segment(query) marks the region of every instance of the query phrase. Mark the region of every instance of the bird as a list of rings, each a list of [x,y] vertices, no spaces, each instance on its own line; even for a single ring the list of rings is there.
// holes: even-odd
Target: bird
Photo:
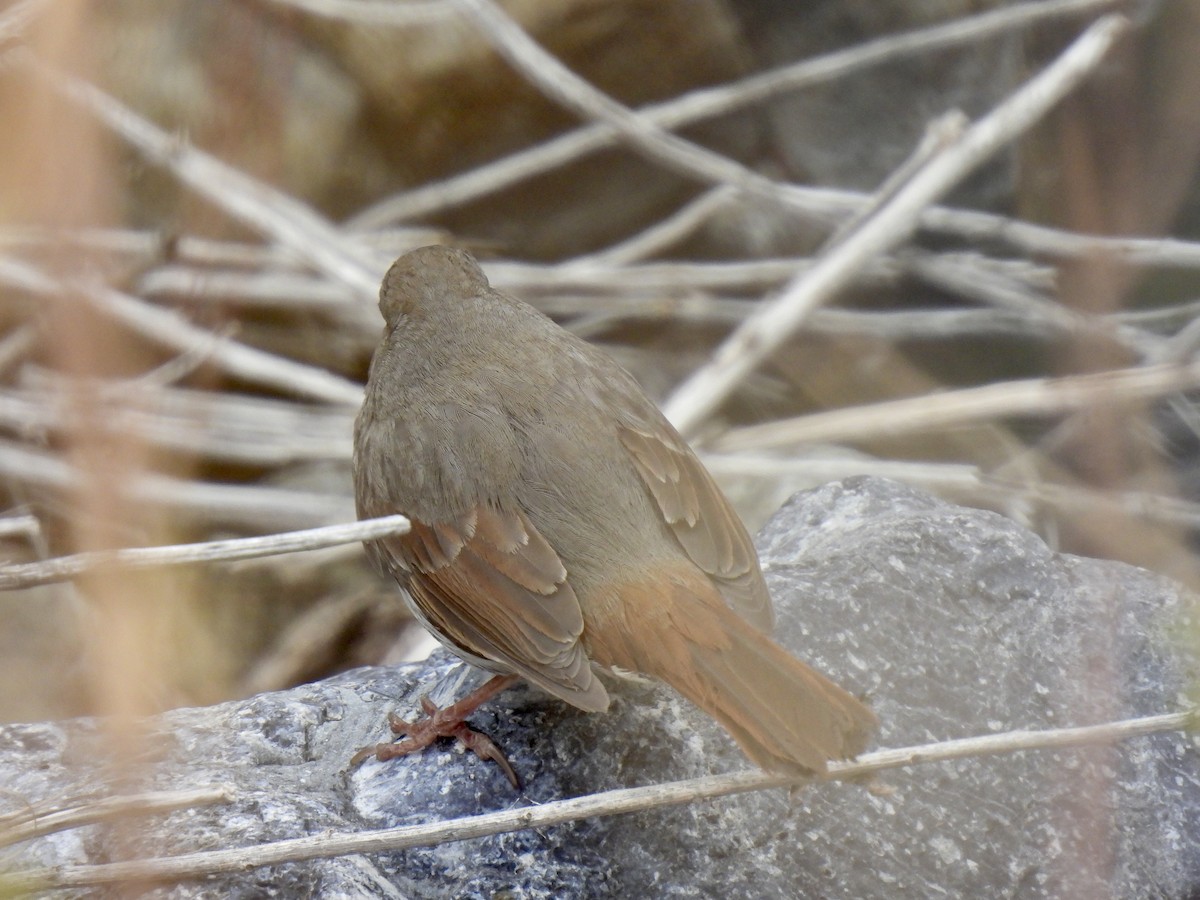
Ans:
[[[773,607],[754,547],[742,521],[691,448],[629,373],[600,349],[580,339],[522,300],[493,288],[472,254],[438,244],[410,251],[393,262],[382,281],[378,303],[384,324],[354,428],[353,475],[358,518],[403,514],[412,523],[409,532],[364,542],[375,568],[396,581],[414,617],[454,654],[496,674],[475,693],[441,710],[423,698],[424,720],[390,719],[398,740],[364,748],[353,760],[395,758],[425,747],[441,736],[455,736],[482,758],[494,760],[516,786],[520,781],[495,743],[465,723],[474,709],[521,678],[580,710],[601,714],[609,707],[611,676],[648,676],[666,683],[719,722],[752,762],[770,771],[822,776],[829,760],[853,758],[863,750],[879,723],[871,708],[772,640]]]

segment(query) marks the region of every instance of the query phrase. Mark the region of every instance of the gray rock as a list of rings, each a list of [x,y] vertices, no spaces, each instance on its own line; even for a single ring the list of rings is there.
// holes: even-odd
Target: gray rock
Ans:
[[[799,180],[871,192],[912,154],[930,122],[956,108],[974,119],[991,109],[1021,81],[1026,60],[1020,32],[973,43],[913,54],[861,69],[825,83],[778,95],[765,104],[771,145],[790,173]],[[920,28],[926,28],[1001,5],[993,0],[969,3],[958,0],[811,0],[805,4],[786,0],[751,0],[730,5],[740,19],[748,44],[762,66],[777,66]],[[980,204],[1002,204],[1013,190],[1012,158],[1006,155],[972,179],[962,198]]]
[[[152,890],[149,896],[676,897],[1189,896],[1200,888],[1200,758],[1190,737],[1170,732],[1111,747],[964,760],[884,774],[885,793],[847,784],[824,784],[793,795],[776,791],[403,852],[305,862]],[[1173,710],[1195,681],[1196,659],[1178,652],[1178,637],[1192,629],[1190,597],[1161,577],[1128,566],[1055,554],[1038,538],[999,515],[954,506],[890,481],[855,478],[795,496],[762,531],[757,542],[779,610],[778,638],[871,702],[883,721],[880,746],[896,746],[1012,729],[1074,725]],[[446,749],[345,772],[353,750],[383,738],[386,710],[412,714],[421,691],[452,676],[457,664],[439,655],[424,666],[359,670],[313,685],[209,708],[174,711],[151,721],[143,787],[171,788],[233,782],[240,793],[234,804],[155,817],[123,831],[90,827],[19,845],[0,856],[0,871],[109,859],[118,844],[146,856],[252,844],[296,836],[433,821],[598,791],[737,769],[746,765],[723,732],[666,688],[623,684],[608,715],[583,715],[529,688],[515,688],[481,710],[475,723],[503,746],[526,784],[518,795],[493,764]],[[105,789],[104,745],[92,720],[0,728],[0,811]]]

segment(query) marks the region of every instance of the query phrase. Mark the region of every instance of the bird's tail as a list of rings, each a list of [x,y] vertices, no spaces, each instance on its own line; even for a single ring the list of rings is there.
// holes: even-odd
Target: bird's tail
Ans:
[[[657,677],[670,685],[717,720],[756,764],[773,771],[825,773],[827,760],[852,758],[862,751],[879,723],[874,713],[857,698],[793,656],[726,606],[707,581],[703,586],[674,583],[657,597],[625,596],[621,607],[641,610],[637,629],[621,629],[622,639],[591,649],[592,659]],[[649,587],[643,583],[628,590],[640,595]]]

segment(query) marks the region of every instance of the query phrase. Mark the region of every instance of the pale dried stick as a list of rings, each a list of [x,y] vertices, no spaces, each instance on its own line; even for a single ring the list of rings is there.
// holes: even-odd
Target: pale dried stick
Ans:
[[[638,109],[638,115],[658,127],[671,130],[736,110],[779,94],[826,82],[867,67],[1032,26],[1041,21],[1096,12],[1117,5],[1113,0],[1052,0],[1048,2],[1021,3],[928,28],[884,37],[857,46],[747,77],[731,84],[700,89],[677,98]],[[606,124],[595,123],[462,174],[394,196],[350,218],[348,228],[367,229],[446,210],[494,193],[618,142],[618,131]],[[816,190],[807,193],[811,212],[819,214],[848,214],[868,199],[848,192],[829,194]]]
[[[177,373],[173,363],[185,363],[186,357],[176,357],[166,370],[155,370],[152,380],[89,381],[97,414],[97,427],[135,435],[147,445],[217,462],[272,467],[310,461],[344,461],[350,458],[353,408],[346,405],[309,404],[227,392],[180,389],[157,383]],[[1051,320],[1005,310],[906,310],[897,312],[827,309],[816,312],[808,325],[812,334],[865,336],[883,341],[956,339],[967,336],[1010,335],[1040,341],[1070,334]],[[0,389],[0,427],[66,434],[75,425],[64,399],[70,386],[65,379],[30,365],[24,370],[22,389]],[[743,300],[724,300],[700,295],[673,297],[633,296],[604,300],[605,319],[595,327],[618,320],[654,320],[663,319],[738,324],[753,308]],[[559,316],[585,317],[596,308],[596,298],[555,295],[538,306]],[[580,321],[567,324],[578,333]]]
[[[612,290],[627,288],[636,290],[735,289],[754,291],[781,284],[812,265],[808,259],[771,259],[712,262],[686,262],[674,261],[652,262],[605,268],[587,266],[545,265],[504,260],[489,261],[483,264],[490,280],[498,287],[526,292],[556,292],[569,289]],[[898,267],[883,263],[876,272],[899,272]]]
[[[128,487],[129,493],[139,502],[165,507],[192,517],[246,530],[266,532],[319,526],[351,519],[355,513],[353,498],[347,495],[251,484],[229,484],[194,480],[188,481],[156,475],[147,475],[133,481]]]
[[[931,208],[920,214],[922,227],[1013,241],[1036,253],[1039,249],[1070,256],[1105,250],[1118,254],[1128,264],[1200,266],[1200,243],[1079,235],[1042,226],[1034,226],[990,214]],[[367,227],[389,220],[427,213],[454,203],[465,202],[575,158],[542,158],[542,152],[569,143],[574,136],[593,133],[586,128],[536,148],[439,184],[429,185],[391,200],[387,213],[377,218],[366,213],[350,222],[350,227]],[[863,52],[863,59],[845,60],[851,67],[892,57],[892,53],[936,46],[944,39],[952,43],[1011,28],[1026,26],[1042,16],[1071,15],[1116,4],[1083,2],[1063,4],[1039,3],[1014,6],[922,32],[886,38],[846,53]],[[647,107],[630,117],[670,128],[707,116],[730,111],[739,104],[713,101],[725,89],[715,88],[696,92],[665,104]],[[853,192],[786,185],[781,197],[815,215],[846,215],[860,208],[871,199]],[[789,67],[727,88],[734,96],[756,100],[786,85],[795,87],[798,74]],[[693,174],[714,179],[719,173],[686,151],[674,160],[683,166],[698,165]],[[617,132],[602,125],[603,139],[596,147],[605,146],[615,140]],[[839,54],[797,65],[812,65],[815,72]],[[458,192],[457,185],[475,184],[474,189]],[[670,148],[660,145],[658,149],[670,155]],[[512,161],[508,178],[502,171]],[[634,140],[635,132],[626,130],[626,136]]]
[[[959,494],[980,489],[985,475],[980,467],[970,463],[961,463],[888,460],[844,452],[827,455],[793,454],[774,456],[752,452],[704,452],[699,455],[707,468],[715,477],[744,477],[763,478],[773,483],[786,478],[790,486],[801,482],[812,487],[855,476],[875,476],[923,486],[935,490],[949,491]]]
[[[353,499],[346,495],[328,494],[251,484],[229,484],[199,481],[186,481],[161,475],[146,474],[121,485],[120,489],[138,502],[169,510],[176,515],[213,524],[259,532],[313,527],[351,519],[355,513]],[[78,489],[82,476],[78,470],[53,455],[0,439],[0,477],[27,486],[66,492]]]
[[[796,278],[777,299],[764,306],[722,343],[709,363],[683,383],[665,405],[666,414],[686,436],[692,433],[753,369],[792,336],[810,312],[856,278],[866,264],[909,238],[921,211],[1007,143],[1032,126],[1099,64],[1113,44],[1130,26],[1122,16],[1107,16],[1089,27],[1061,56],[985,117],[976,122],[957,141],[911,179],[883,209],[820,258],[811,270]]]
[[[49,0],[20,0],[12,4],[0,14],[0,41],[6,41],[15,38],[21,34],[41,11],[43,7],[49,6]]]
[[[711,188],[689,201],[669,216],[655,223],[639,233],[597,252],[573,258],[562,265],[572,268],[620,266],[653,255],[684,239],[700,227],[736,195],[736,190],[727,185]]]
[[[766,260],[713,263],[666,262],[610,268],[605,252],[548,268],[494,261],[485,263],[495,285],[516,291],[544,312],[556,316],[581,316],[599,312],[606,321],[625,318],[707,320],[739,324],[753,309],[745,300],[710,296],[712,290],[757,291],[780,284],[808,264],[795,260]],[[1014,278],[1001,278],[1002,262],[980,258],[961,260],[951,255],[910,263],[907,254],[899,260],[873,264],[864,270],[859,283],[890,282],[908,268],[940,287],[955,287],[998,310],[914,310],[901,313],[819,310],[809,326],[817,332],[909,337],[1001,333],[1041,337],[1078,331],[1087,323],[1047,299],[1033,297],[1031,283],[1044,281],[1045,268],[1021,263]],[[236,307],[307,308],[345,317],[346,336],[355,335],[367,346],[374,346],[378,335],[378,315],[348,299],[344,292],[324,279],[297,273],[265,273],[172,266],[152,271],[139,282],[139,294],[149,297],[186,296],[189,303],[217,302]],[[629,246],[630,257],[653,251],[653,228],[635,237]],[[1018,296],[1029,300],[1021,304],[1005,301]],[[1108,322],[1121,333],[1121,320]]]
[[[1080,375],[1017,380],[823,412],[733,429],[713,440],[713,448],[726,452],[774,447],[811,442],[838,442],[954,426],[1006,416],[1051,416],[1095,406],[1135,402],[1200,387],[1200,361],[1186,365],[1170,364],[1149,365]]]
[[[64,830],[118,819],[233,802],[236,796],[235,789],[227,784],[213,787],[173,791],[160,791],[120,796],[93,798],[79,801],[70,806],[59,806],[48,809],[31,808],[0,817],[0,848]],[[0,875],[0,885],[5,876]]]
[[[807,322],[806,332],[815,335],[864,337],[886,342],[942,340],[1006,336],[1045,341],[1068,336],[1078,330],[1063,328],[1059,322],[1011,310],[973,309],[909,309],[893,311],[874,311],[830,308],[816,310]],[[752,314],[754,308],[744,300],[722,298],[693,293],[677,297],[658,295],[604,298],[603,314],[595,314],[597,297],[561,295],[541,299],[535,305],[544,312],[557,316],[582,317],[566,323],[564,327],[581,336],[602,333],[605,328],[622,321],[710,322],[736,326]]]
[[[1165,363],[1183,363],[1191,359],[1200,349],[1200,318],[1192,320],[1176,333],[1168,338],[1162,339],[1161,345],[1156,347],[1148,357],[1150,362]]]
[[[6,515],[0,517],[0,538],[23,537],[31,540],[41,534],[41,526],[36,517],[30,514]]]
[[[242,172],[170,134],[88,82],[49,67],[26,50],[8,50],[46,80],[55,90],[91,113],[150,160],[168,169],[180,180],[236,219],[289,249],[300,262],[310,264],[337,283],[344,285],[366,300],[376,298],[381,274],[387,263],[359,245],[302,202]]]
[[[378,314],[367,305],[359,302],[340,285],[303,272],[267,270],[250,271],[176,265],[159,266],[139,278],[137,286],[138,293],[144,297],[173,296],[186,297],[189,301],[215,299],[225,302],[235,302],[240,306],[302,310],[311,309],[350,314],[356,322],[366,323],[369,319],[373,331],[377,333]]]
[[[634,260],[609,260],[606,250],[594,256],[581,256],[562,263],[548,264],[489,259],[482,263],[494,285],[530,294],[581,290],[611,295],[625,290],[652,291],[725,289],[753,292],[780,285],[812,265],[810,260],[790,258],[702,261],[669,260],[638,263]],[[354,305],[337,286],[317,276],[295,271],[265,272],[207,266],[173,265],[154,270],[138,283],[143,294],[178,294],[196,302],[212,299],[242,305],[286,305],[288,296],[294,296],[296,308],[320,309],[332,313],[351,311]],[[978,253],[947,253],[938,255],[907,255],[900,261],[885,259],[872,264],[863,275],[895,281],[910,271],[923,275],[943,265],[964,279],[974,274],[1001,276],[1020,284],[1045,290],[1055,284],[1056,270],[1024,261],[991,259]],[[355,320],[370,321],[372,334],[377,333],[377,314],[355,316]],[[1046,310],[1062,316],[1062,310],[1044,300]],[[633,239],[637,242],[654,230],[654,226]]]
[[[712,319],[737,323],[745,319],[751,306],[742,301],[706,295],[713,290],[757,292],[783,283],[810,264],[802,260],[754,260],[698,263],[681,261],[659,262],[611,267],[606,251],[552,266],[496,261],[484,263],[495,285],[517,291],[543,311],[556,316],[577,316],[595,312],[600,304],[605,317]],[[1084,327],[1085,318],[1071,315],[1049,299],[1037,298],[1027,292],[1052,285],[1055,270],[1025,262],[987,259],[976,254],[905,255],[900,259],[872,263],[862,272],[862,283],[891,282],[909,270],[940,286],[956,288],[1000,309],[999,313],[970,310],[918,310],[897,314],[833,310],[821,312],[813,330],[919,336],[928,329],[932,335],[989,334],[989,321],[1003,333],[1039,335],[1068,332]],[[150,272],[138,285],[145,296],[184,294],[191,303],[214,301],[237,306],[297,306],[334,314],[351,313],[346,323],[373,346],[378,334],[378,316],[349,300],[341,290],[324,279],[295,272],[265,273],[174,265]],[[651,228],[634,238],[628,249],[634,256],[651,249]],[[1009,302],[1021,290],[1022,303]],[[904,322],[904,315],[913,315],[912,325]],[[1112,320],[1118,327],[1126,320]]]
[[[1017,336],[1042,341],[1071,334],[1054,321],[1048,321],[1036,315],[1010,310],[976,309],[908,309],[896,311],[882,311],[829,308],[815,311],[806,328],[813,334],[868,337],[890,342],[910,340],[950,340],[965,337]],[[610,321],[629,320],[710,322],[737,325],[753,313],[753,306],[742,299],[725,298],[689,291],[682,295],[640,294],[603,298],[604,315]],[[593,295],[556,294],[534,300],[538,309],[557,317],[587,316],[596,310],[598,298]],[[576,322],[569,322],[567,328],[577,330]]]
[[[904,268],[928,283],[963,297],[1000,308],[1029,313],[1031,319],[1052,325],[1056,330],[1065,333],[1082,333],[1102,325],[1110,336],[1147,361],[1153,361],[1153,355],[1166,339],[1112,316],[1092,317],[1069,308],[1003,273],[994,270],[990,271],[957,254],[931,254],[916,251],[903,254],[900,262]]]
[[[356,22],[387,26],[405,27],[440,23],[457,15],[458,11],[446,0],[368,0],[270,0],[279,5],[288,6],[316,16],[348,22]]]
[[[216,338],[211,332],[194,325],[179,313],[156,307],[141,300],[102,285],[85,282],[61,282],[25,262],[0,257],[0,280],[8,282],[11,286],[49,296],[79,295],[98,309],[143,335],[183,353],[202,350],[212,363],[230,374],[255,383],[329,402],[357,406],[361,404],[362,388],[356,383],[321,369],[278,356],[231,340]]]
[[[649,158],[678,173],[709,184],[730,185],[772,203],[787,201],[787,188],[727,157],[666,131],[595,88],[564,65],[529,36],[514,19],[490,0],[453,0],[476,20],[480,32],[497,51],[548,98],[587,119],[603,122],[618,132],[620,138]]]
[[[1078,233],[1013,219],[991,213],[930,207],[921,217],[921,228],[932,232],[951,234],[978,244],[1000,242],[1030,255],[1059,258],[1076,258],[1102,254],[1122,265],[1131,266],[1192,269],[1200,267],[1200,243],[1171,238],[1119,237]]]
[[[1141,520],[1191,528],[1200,527],[1200,504],[1171,496],[1140,491],[1111,491],[1054,483],[1043,480],[1032,481],[990,473],[973,464],[894,461],[856,455],[826,456],[772,456],[746,451],[735,453],[703,453],[702,457],[707,468],[718,477],[757,477],[775,482],[785,478],[792,486],[817,486],[834,480],[863,475],[890,478],[919,486],[975,504],[991,504],[1008,509],[1015,504],[1032,505],[1107,520],[1118,514]]]
[[[23,324],[15,327],[9,332],[0,338],[0,376],[5,373],[27,355],[36,342],[36,331],[30,324]]]
[[[410,529],[409,520],[403,516],[393,516],[270,535],[187,544],[122,549],[81,553],[29,563],[0,565],[0,590],[12,590],[64,581],[96,568],[117,568],[136,569],[220,561],[230,561],[321,549],[407,533]]]
[[[961,110],[953,110],[928,123],[919,143],[911,153],[852,215],[841,222],[822,248],[826,252],[850,235],[891,201],[893,197],[921,171],[933,162],[938,155],[960,140],[970,120]]]
[[[1121,309],[1109,314],[1117,322],[1162,330],[1167,328],[1186,326],[1200,317],[1200,300],[1173,302],[1167,301],[1169,305],[1153,307],[1129,309]]]
[[[781,284],[811,264],[806,259],[768,259],[703,262],[669,261],[613,266],[532,263],[507,260],[486,260],[481,263],[493,285],[529,294],[556,293],[571,290],[583,290],[601,293],[618,293],[625,290],[724,289],[752,292]],[[200,268],[176,266],[155,288],[187,292],[187,296],[198,301],[211,298],[234,303],[240,295],[248,298],[248,306],[260,301],[281,301],[284,289],[294,289],[300,296],[300,306],[335,312],[345,308],[344,300],[338,296],[336,287],[316,276],[298,272],[289,273],[275,286],[269,277],[238,271],[221,271],[211,278]],[[888,260],[870,270],[881,277],[898,277],[903,269]]]
[[[735,773],[611,791],[530,807],[426,824],[352,833],[328,833],[245,848],[197,852],[170,857],[9,873],[4,883],[13,890],[28,891],[146,881],[176,881],[230,873],[289,862],[438,845],[492,835],[550,826],[582,819],[656,809],[766,789],[793,788],[809,784],[812,779],[745,769]],[[866,753],[853,762],[830,762],[828,780],[855,780],[890,769],[1025,751],[1107,744],[1163,732],[1191,729],[1197,725],[1195,710],[1075,728],[1023,730]]]
[[[1043,480],[1033,482],[1019,478],[986,473],[981,476],[979,497],[986,500],[1010,502],[1019,499],[1097,521],[1110,522],[1116,515],[1195,530],[1200,527],[1200,504],[1182,498],[1142,491],[1109,491],[1055,483]]]
[[[323,369],[273,354],[232,340],[216,338],[212,333],[189,322],[186,318],[172,310],[158,308],[139,299],[107,287],[77,284],[71,286],[99,309],[144,335],[184,353],[196,350],[204,352],[212,363],[233,375],[254,383],[273,387],[284,392],[357,408],[362,403],[362,385]]]
[[[164,448],[216,461],[272,467],[300,461],[350,460],[354,410],[348,407],[307,404],[246,395],[242,393],[175,389],[147,383],[142,377],[135,381],[90,381],[88,385],[97,414],[97,422],[86,427],[135,435],[149,446]],[[79,428],[68,403],[70,380],[32,368],[25,379],[33,387],[20,391],[0,389],[0,426],[61,434]]]
[[[1045,319],[1035,314],[1003,309],[906,309],[894,311],[872,311],[829,308],[815,310],[806,326],[806,331],[816,334],[868,337],[890,342],[934,339],[951,340],[967,337],[1016,336],[1040,341],[1062,337],[1071,333],[1073,329],[1064,328],[1058,321]],[[744,310],[743,319],[750,315],[750,310]]]
[[[271,267],[292,272],[307,268],[296,253],[277,244],[255,244],[183,234],[122,228],[54,228],[14,225],[0,228],[0,247],[33,248],[70,246],[129,258],[129,262],[147,264],[169,259],[177,262],[259,269]],[[413,226],[354,236],[354,242],[390,258],[408,249],[437,242],[445,238],[445,230]]]

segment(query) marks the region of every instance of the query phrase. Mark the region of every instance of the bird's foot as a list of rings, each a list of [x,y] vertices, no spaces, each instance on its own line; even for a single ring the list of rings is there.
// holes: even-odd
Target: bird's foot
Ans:
[[[354,767],[373,756],[380,761],[386,761],[424,749],[439,738],[452,737],[483,760],[491,760],[497,763],[515,789],[519,790],[521,786],[518,776],[498,746],[486,735],[471,728],[465,720],[480,705],[515,682],[516,675],[498,675],[464,698],[444,708],[438,708],[426,697],[422,697],[420,703],[426,718],[411,722],[391,713],[388,717],[391,731],[403,739],[396,742],[382,743],[360,749],[351,759],[350,766]]]

